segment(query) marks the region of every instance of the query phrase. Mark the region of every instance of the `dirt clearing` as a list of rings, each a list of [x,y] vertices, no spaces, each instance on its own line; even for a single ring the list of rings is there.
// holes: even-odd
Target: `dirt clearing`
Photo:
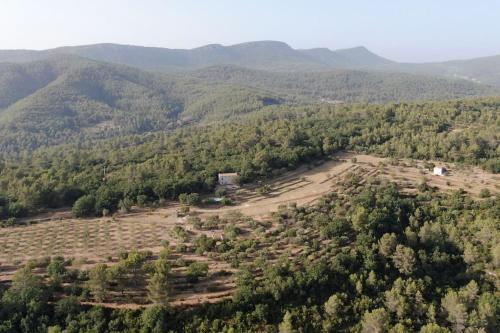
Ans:
[[[265,184],[246,186],[232,194],[235,204],[231,206],[192,208],[190,214],[205,217],[212,215],[223,215],[232,211],[238,211],[253,218],[264,219],[281,205],[285,205],[293,202],[302,205],[311,203],[326,193],[336,190],[338,186],[347,175],[357,175],[362,179],[369,177],[378,177],[398,182],[406,191],[414,191],[417,186],[423,182],[445,191],[456,190],[460,188],[477,198],[482,189],[486,189],[493,195],[500,193],[500,175],[489,174],[476,167],[461,168],[449,163],[434,163],[445,167],[449,170],[446,176],[434,176],[431,171],[424,168],[424,162],[419,161],[401,160],[397,161],[366,155],[345,153],[335,156],[335,160],[329,161],[309,170],[305,166],[279,177],[268,183],[271,189],[267,195],[257,195],[256,188]],[[176,226],[186,226],[186,218],[176,216],[180,205],[173,203],[166,207],[149,211],[138,211],[127,214],[117,214],[112,217],[89,219],[78,219],[68,218],[67,212],[57,212],[54,220],[44,222],[48,217],[44,215],[42,221],[32,225],[0,229],[0,263],[19,263],[35,257],[60,255],[67,257],[84,257],[94,261],[102,261],[106,257],[132,248],[156,251],[161,247],[162,241],[168,240],[175,245],[177,241],[169,232]],[[213,231],[209,236],[214,237]]]

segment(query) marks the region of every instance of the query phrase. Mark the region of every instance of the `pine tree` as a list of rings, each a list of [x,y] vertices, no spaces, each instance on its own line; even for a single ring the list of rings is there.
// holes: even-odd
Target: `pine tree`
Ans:
[[[296,331],[293,327],[292,321],[292,317],[291,313],[287,311],[284,316],[283,319],[283,320],[279,325],[279,333],[295,333]]]
[[[151,302],[156,305],[167,306],[168,304],[169,293],[169,289],[168,275],[170,271],[170,267],[167,260],[161,258],[154,261],[154,273],[150,279],[147,287],[148,291],[148,296]]]
[[[160,305],[164,306],[168,305],[169,289],[168,279],[166,275],[157,272],[156,271],[150,279],[147,287],[148,291],[148,296],[151,302],[156,305]]]
[[[415,254],[412,248],[401,245],[397,245],[395,252],[392,258],[393,260],[394,266],[398,269],[400,273],[407,275],[411,275],[413,273],[414,269],[416,263]]]
[[[88,283],[92,293],[94,297],[97,302],[102,302],[105,300],[108,290],[109,278],[109,274],[107,265],[103,264],[98,264],[90,270],[89,275],[89,279]]]
[[[362,328],[361,333],[379,333],[386,332],[388,327],[389,321],[389,315],[386,310],[382,308],[378,308],[370,312],[366,312],[363,317],[362,322]]]

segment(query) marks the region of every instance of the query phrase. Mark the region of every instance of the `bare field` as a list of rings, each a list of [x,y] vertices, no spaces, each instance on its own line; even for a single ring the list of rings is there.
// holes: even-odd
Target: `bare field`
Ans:
[[[89,219],[75,219],[68,217],[68,212],[59,211],[51,216],[46,214],[40,217],[37,223],[26,226],[0,229],[0,281],[9,280],[16,269],[29,259],[60,255],[66,258],[73,258],[74,267],[89,267],[98,262],[116,263],[118,253],[132,249],[149,250],[156,256],[167,241],[172,249],[181,243],[189,247],[202,234],[217,240],[222,238],[224,226],[208,230],[198,230],[187,222],[187,217],[178,217],[179,204],[172,203],[168,206],[154,210],[139,210],[126,214],[117,214],[112,217]],[[338,155],[333,159],[311,169],[304,167],[285,174],[268,183],[271,188],[270,194],[258,195],[255,188],[264,184],[249,185],[231,193],[234,206],[191,208],[190,216],[197,216],[203,219],[216,215],[222,218],[229,216],[233,224],[243,231],[239,239],[262,240],[262,233],[272,231],[276,226],[271,223],[262,223],[260,230],[249,226],[249,220],[256,224],[270,220],[271,212],[278,210],[280,206],[295,203],[299,205],[309,204],[328,192],[344,189],[346,179],[359,179],[354,186],[360,185],[371,176],[398,182],[404,191],[412,192],[423,182],[444,191],[455,190],[461,188],[476,198],[482,189],[487,189],[494,195],[500,194],[500,176],[489,174],[475,167],[461,168],[448,163],[436,163],[450,170],[446,176],[435,176],[424,168],[424,162],[405,160],[396,161],[367,155],[344,153]],[[185,266],[174,264],[172,273],[173,287],[172,304],[178,306],[190,306],[204,302],[214,302],[230,296],[234,288],[234,270],[229,259],[205,254],[173,251],[169,259],[183,262],[202,261],[209,263],[209,275],[195,284],[187,283],[184,276]],[[302,248],[297,244],[292,245],[278,239],[273,243],[258,242],[258,248],[272,248],[272,254],[268,259],[273,260],[287,251],[298,253]],[[134,299],[144,299],[147,290],[139,290],[125,300],[117,296],[117,302],[106,305],[119,307],[138,303]],[[239,258],[243,263],[256,260],[251,249]],[[186,233],[181,239],[174,231],[176,227]]]

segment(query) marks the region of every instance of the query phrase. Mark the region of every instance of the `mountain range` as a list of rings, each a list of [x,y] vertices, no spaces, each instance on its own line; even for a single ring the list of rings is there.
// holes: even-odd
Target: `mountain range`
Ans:
[[[216,65],[233,65],[253,69],[277,71],[321,71],[335,69],[371,70],[421,74],[464,79],[479,83],[500,86],[500,55],[473,59],[418,64],[414,63],[399,63],[379,56],[362,47],[339,50],[331,50],[326,48],[304,49],[294,49],[285,43],[274,41],[258,41],[226,46],[212,44],[192,49],[174,49],[113,44],[100,44],[80,46],[63,47],[39,51],[31,50],[0,50],[0,62],[28,62],[47,59],[53,55],[70,54],[95,60],[126,65],[149,71],[173,72],[193,70]]]
[[[211,45],[191,50],[175,50],[106,44],[61,48],[43,51],[0,51],[0,152],[17,152],[66,143],[76,143],[119,136],[177,129],[186,125],[210,122],[233,121],[240,116],[269,108],[286,107],[302,104],[315,105],[359,102],[370,103],[401,102],[419,100],[437,100],[498,95],[500,91],[497,87],[459,78],[435,64],[436,75],[409,65],[399,64],[380,57],[363,48],[334,51],[325,49],[295,50],[280,42],[254,42],[231,46]],[[477,62],[470,61],[460,67],[488,75]],[[398,66],[407,72],[392,70]]]

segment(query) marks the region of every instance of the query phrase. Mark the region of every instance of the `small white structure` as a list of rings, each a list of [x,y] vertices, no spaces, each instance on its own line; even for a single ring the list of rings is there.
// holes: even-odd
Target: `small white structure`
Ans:
[[[237,185],[237,180],[238,174],[236,173],[219,173],[218,176],[218,181],[219,185]]]
[[[434,167],[433,172],[434,175],[443,176],[444,176],[446,172],[446,168],[442,167]]]

